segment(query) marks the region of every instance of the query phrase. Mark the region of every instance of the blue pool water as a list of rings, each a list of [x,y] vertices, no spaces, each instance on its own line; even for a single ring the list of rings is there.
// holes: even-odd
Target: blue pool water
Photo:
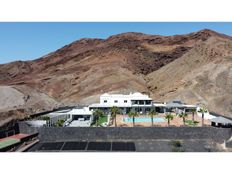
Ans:
[[[136,119],[135,117],[135,122],[151,122],[151,118],[143,117],[137,117]],[[165,122],[165,119],[163,118],[153,118],[153,122],[155,123],[156,122]],[[133,122],[133,118],[126,117],[122,119],[124,120],[123,121],[127,123],[129,123]]]

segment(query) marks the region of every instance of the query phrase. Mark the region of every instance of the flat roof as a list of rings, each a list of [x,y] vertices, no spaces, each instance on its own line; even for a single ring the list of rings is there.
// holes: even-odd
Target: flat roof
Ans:
[[[173,108],[184,107],[184,105],[183,104],[175,103],[167,103],[166,106],[168,108]]]
[[[140,93],[141,92],[134,92],[136,93],[124,94],[113,94],[105,93],[100,96],[100,98],[103,97],[116,97],[123,98],[127,98],[135,100],[140,100],[138,99],[145,100],[152,100],[148,95]]]
[[[83,115],[92,115],[92,113],[89,109],[88,107],[85,107],[81,108],[75,108],[68,110],[58,111],[47,114],[47,116],[49,116],[51,118],[56,117],[58,116],[67,114],[68,116],[68,114]]]
[[[180,104],[178,103],[167,103],[166,106],[168,108],[195,108],[198,106],[194,105]]]
[[[87,121],[82,121],[74,120],[66,127],[90,127],[91,124],[89,120]]]
[[[69,112],[69,114],[78,115],[92,115],[92,111],[90,111],[88,107],[83,107],[85,108],[78,109],[74,109]]]
[[[226,124],[232,124],[232,121],[226,118],[219,116],[221,117],[217,117],[210,120],[212,122]]]
[[[184,104],[184,107],[189,108],[196,108],[198,106],[194,105],[190,105]]]
[[[165,105],[167,104],[159,103],[153,103],[154,106],[163,107],[167,106]]]
[[[91,107],[95,107],[100,108],[111,107],[115,106],[118,107],[131,107],[131,105],[129,104],[125,105],[124,103],[123,105],[117,104],[114,105],[110,104],[105,104],[95,103],[88,106]]]

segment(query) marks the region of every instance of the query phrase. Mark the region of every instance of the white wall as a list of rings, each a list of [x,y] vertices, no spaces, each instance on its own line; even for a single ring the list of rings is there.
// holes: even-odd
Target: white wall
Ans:
[[[208,112],[208,111],[208,109],[206,113],[204,113],[204,119],[212,119],[217,117],[212,115]],[[201,118],[202,117],[202,113],[198,112],[200,109],[200,107],[197,107],[197,116]]]
[[[127,106],[131,106],[131,100],[128,96],[124,95],[113,95],[115,96],[111,95],[113,96],[101,96],[100,99],[100,104],[104,104],[118,106],[123,106],[121,105]],[[116,100],[119,102],[115,103],[115,101]],[[106,99],[107,103],[104,102]],[[127,101],[127,103],[123,102],[126,101]]]
[[[117,106],[130,106],[132,105],[131,100],[153,100],[146,95],[144,95],[140,93],[133,93],[132,95],[132,93],[128,95],[116,94],[104,94],[100,96],[100,104],[106,105]],[[106,99],[107,103],[104,102]],[[123,101],[127,101],[126,103]],[[115,101],[116,99],[117,103]]]
[[[33,127],[41,127],[45,125],[46,125],[46,121],[44,120],[33,120],[29,121],[26,121],[26,125],[27,124]]]

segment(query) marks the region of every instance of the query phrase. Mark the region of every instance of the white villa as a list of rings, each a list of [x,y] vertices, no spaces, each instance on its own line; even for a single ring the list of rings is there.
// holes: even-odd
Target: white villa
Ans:
[[[100,103],[97,103],[89,105],[90,110],[101,109],[106,113],[110,113],[110,108],[114,106],[118,107],[120,111],[120,114],[126,114],[132,109],[141,114],[145,114],[149,112],[152,108],[153,109],[157,112],[162,113],[175,109],[176,110],[184,110],[195,109],[198,107],[195,105],[189,105],[185,104],[180,101],[173,101],[166,103],[161,103],[155,102],[147,95],[137,92],[135,93],[131,93],[127,95],[119,94],[110,94],[106,93],[100,96]]]
[[[119,108],[121,114],[127,114],[132,108],[136,111],[142,114],[143,113],[149,112],[150,108],[153,106],[152,99],[147,95],[145,95],[137,92],[135,93],[131,93],[127,95],[119,94],[110,94],[106,93],[100,96],[100,103],[97,103],[89,105],[90,110],[98,109],[102,109],[105,113],[109,113],[111,107],[115,106]]]
[[[194,105],[188,105],[178,100],[176,100],[169,102],[156,102],[151,99],[148,95],[137,92],[133,93],[127,94],[111,94],[107,93],[100,95],[100,103],[95,103],[85,107],[77,107],[70,109],[63,110],[52,112],[48,114],[40,116],[41,119],[25,121],[30,125],[35,127],[48,126],[56,126],[56,123],[61,119],[65,121],[63,126],[70,127],[90,127],[94,120],[93,112],[98,109],[102,109],[107,116],[108,114],[108,124],[110,119],[109,114],[110,116],[110,109],[115,106],[119,108],[119,114],[124,115],[128,114],[132,110],[142,115],[148,114],[151,109],[152,109],[159,113],[174,112],[178,114],[182,112],[192,112],[193,109],[197,110],[197,114],[200,118],[202,114],[198,112],[200,106]],[[216,117],[207,112],[205,115],[205,119],[212,119]],[[43,117],[48,117],[44,120]]]

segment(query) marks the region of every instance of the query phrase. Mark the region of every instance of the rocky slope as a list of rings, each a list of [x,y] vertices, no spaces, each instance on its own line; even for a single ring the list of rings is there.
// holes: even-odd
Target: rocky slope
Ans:
[[[231,37],[208,30],[201,30],[201,31],[184,35],[167,36],[149,35],[138,33],[125,33],[112,36],[106,39],[82,39],[65,46],[64,47],[37,60],[24,62],[20,61],[14,62],[8,64],[0,65],[0,85],[9,87],[21,91],[27,98],[26,89],[31,89],[30,97],[37,92],[34,102],[42,100],[40,105],[34,104],[30,101],[26,102],[19,99],[18,103],[12,102],[8,106],[15,109],[26,108],[42,109],[43,105],[49,107],[54,107],[62,103],[68,104],[83,103],[90,103],[98,100],[99,95],[105,92],[118,92],[125,93],[132,91],[148,92],[153,96],[154,100],[168,100],[177,98],[182,99],[186,102],[202,103],[207,106],[213,111],[218,112],[232,116],[232,86],[231,82],[232,48],[232,41]],[[15,92],[13,89],[8,96],[12,96],[11,92]]]
[[[150,73],[147,77],[148,81],[148,85],[152,93],[153,98],[158,98],[162,100],[169,100],[173,98],[179,98],[185,101],[192,103],[199,103],[206,106],[212,111],[222,114],[232,116],[232,55],[231,57],[232,49],[232,42],[223,38],[219,38],[213,37],[204,42],[200,41],[187,53],[180,58],[176,60],[154,72]]]

